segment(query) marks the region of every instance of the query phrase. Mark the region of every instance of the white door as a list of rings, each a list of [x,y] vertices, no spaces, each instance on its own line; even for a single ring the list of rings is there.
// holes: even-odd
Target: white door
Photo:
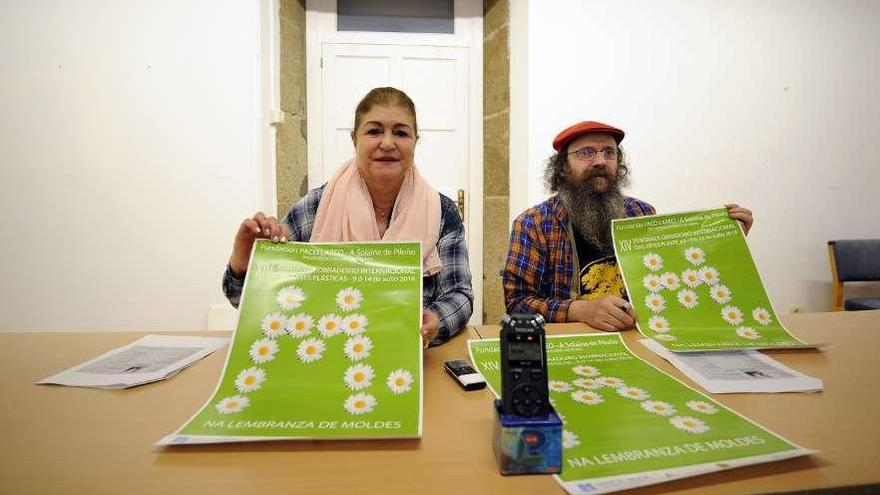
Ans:
[[[406,92],[415,103],[419,136],[416,148],[415,162],[421,174],[439,191],[458,203],[461,199],[473,277],[480,277],[481,251],[480,232],[471,232],[473,216],[482,213],[480,208],[472,208],[470,198],[470,138],[468,75],[469,68],[468,48],[453,46],[425,46],[353,43],[323,43],[321,49],[321,123],[320,176],[308,178],[312,187],[327,181],[341,163],[353,157],[354,150],[351,138],[355,108],[360,100],[372,87],[393,86]],[[480,315],[475,304],[475,316],[479,319]]]

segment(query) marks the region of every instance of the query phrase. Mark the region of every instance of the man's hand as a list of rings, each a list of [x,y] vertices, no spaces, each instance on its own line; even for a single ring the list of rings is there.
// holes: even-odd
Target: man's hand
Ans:
[[[439,319],[435,313],[427,309],[423,309],[422,322],[420,332],[423,340],[423,344],[425,348],[439,335]]]
[[[258,212],[253,217],[243,220],[234,239],[233,252],[228,261],[234,275],[241,277],[246,273],[253,244],[256,239],[271,239],[275,242],[286,242],[290,237],[290,228],[285,224],[280,222],[274,217],[266,217],[262,212]]]
[[[725,207],[727,208],[730,218],[738,220],[742,226],[745,235],[747,235],[754,222],[753,214],[751,211],[736,204],[726,204]]]
[[[567,321],[584,322],[594,328],[606,331],[618,331],[634,327],[637,316],[629,303],[620,297],[608,295],[591,301],[583,300],[574,300],[569,307]]]

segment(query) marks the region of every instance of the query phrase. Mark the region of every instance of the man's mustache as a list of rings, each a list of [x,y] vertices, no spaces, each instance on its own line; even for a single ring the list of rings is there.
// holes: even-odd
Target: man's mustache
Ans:
[[[582,180],[589,180],[598,177],[603,177],[607,179],[612,179],[616,176],[610,174],[605,171],[600,171],[596,170],[589,173],[586,176],[582,177]]]
[[[610,174],[605,171],[593,171],[589,173],[585,173],[577,180],[573,182],[582,187],[591,187],[594,180],[600,178],[605,179],[612,188],[616,187],[618,180],[618,176],[615,174]]]

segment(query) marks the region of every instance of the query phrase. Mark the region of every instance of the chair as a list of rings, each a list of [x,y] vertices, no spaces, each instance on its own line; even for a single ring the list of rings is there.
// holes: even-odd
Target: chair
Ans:
[[[828,248],[833,285],[833,309],[837,311],[842,310],[863,310],[880,309],[880,297],[866,297],[843,299],[843,283],[855,281],[880,281],[880,239],[860,239],[858,240],[833,240],[828,242]]]

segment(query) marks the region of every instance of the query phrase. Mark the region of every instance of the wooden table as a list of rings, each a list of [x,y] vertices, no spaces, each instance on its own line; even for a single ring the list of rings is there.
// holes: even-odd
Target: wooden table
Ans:
[[[463,392],[441,369],[444,359],[467,358],[466,339],[497,335],[497,326],[471,328],[442,347],[429,349],[425,354],[424,433],[422,440],[277,442],[156,449],[153,442],[182,425],[212,394],[226,355],[223,349],[169,380],[121,391],[32,385],[36,381],[140,337],[143,333],[120,332],[70,333],[42,332],[0,333],[0,389],[4,401],[0,411],[0,494],[115,493],[261,494],[270,493],[433,493],[452,494],[565,493],[549,476],[502,477],[498,474],[491,447],[492,411],[489,391]],[[825,381],[823,394],[721,394],[712,397],[798,444],[821,451],[815,456],[744,468],[632,490],[628,493],[734,494],[780,492],[848,486],[851,493],[880,493],[880,364],[880,311],[793,315],[783,319],[794,334],[809,341],[830,343],[820,351],[776,351],[771,356],[796,369]],[[636,342],[638,334],[629,330],[623,337],[633,351],[670,374],[688,380]],[[549,325],[549,333],[579,333],[591,330],[583,324]],[[195,332],[191,335],[222,336],[226,333]]]

